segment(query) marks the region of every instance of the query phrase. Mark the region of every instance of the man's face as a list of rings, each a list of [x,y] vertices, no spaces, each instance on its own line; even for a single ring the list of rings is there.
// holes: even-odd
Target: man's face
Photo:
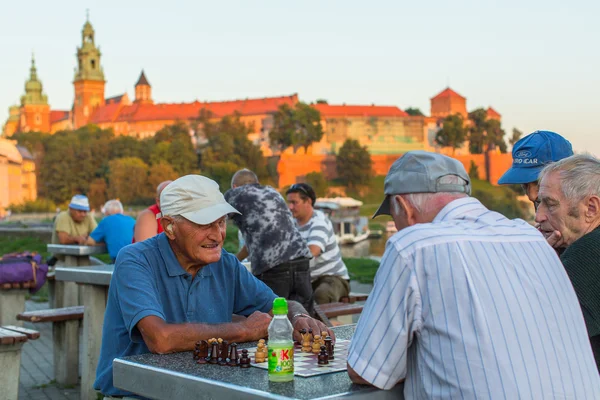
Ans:
[[[302,219],[306,217],[310,212],[312,208],[311,204],[309,199],[303,200],[299,193],[288,193],[287,198],[288,206],[294,218],[298,219]]]
[[[565,245],[568,246],[583,235],[586,231],[585,210],[585,206],[584,202],[575,203],[565,198],[561,188],[561,179],[559,173],[556,172],[545,176],[540,184],[538,197],[540,202],[539,208],[536,213],[536,222],[540,224],[539,229],[546,238],[555,230],[560,232]]]
[[[226,216],[224,216],[208,225],[202,225],[196,224],[182,217],[176,220],[173,226],[173,230],[177,246],[189,260],[205,265],[219,261],[221,257],[221,253],[226,234]]]
[[[521,185],[526,194],[530,201],[534,203],[534,206],[536,210],[539,206],[538,196],[539,192],[539,186],[537,182],[531,182],[529,183],[523,184]]]
[[[71,208],[69,208],[69,212],[71,217],[76,223],[80,223],[84,221],[86,217],[88,212],[83,210],[78,210]]]

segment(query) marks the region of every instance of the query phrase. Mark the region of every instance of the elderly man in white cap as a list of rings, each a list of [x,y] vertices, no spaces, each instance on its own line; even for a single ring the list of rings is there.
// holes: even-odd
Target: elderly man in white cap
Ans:
[[[94,387],[106,396],[126,396],[130,394],[114,387],[112,363],[114,358],[151,352],[160,354],[192,350],[197,341],[215,337],[234,342],[254,341],[266,337],[275,295],[272,290],[250,273],[235,256],[223,250],[227,215],[239,212],[226,202],[215,181],[199,175],[187,175],[172,182],[161,194],[161,223],[165,231],[154,237],[123,248],[118,255],[109,290],[103,330],[102,346]],[[299,329],[312,329],[316,332],[329,331],[324,324],[309,317],[301,305],[289,300],[289,317],[294,327],[296,339],[300,340]],[[238,322],[232,322],[232,314],[248,317]]]
[[[573,288],[557,255],[537,229],[522,220],[510,220],[498,213],[487,209],[477,200],[470,197],[470,179],[461,163],[443,155],[419,151],[407,153],[393,164],[385,179],[385,199],[376,214],[391,215],[399,232],[390,238],[375,280],[375,284],[359,320],[348,354],[348,373],[353,381],[388,390],[404,380],[404,398],[409,399],[473,399],[478,398],[501,399],[600,398],[600,383],[581,311]]]
[[[52,240],[52,244],[77,244],[81,245],[85,244],[90,233],[96,228],[97,224],[95,220],[89,213],[90,210],[88,198],[83,195],[79,194],[72,197],[68,211],[63,211],[58,214],[55,219]]]

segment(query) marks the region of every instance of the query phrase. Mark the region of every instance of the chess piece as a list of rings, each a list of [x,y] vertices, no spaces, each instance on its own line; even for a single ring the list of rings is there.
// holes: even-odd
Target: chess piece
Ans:
[[[325,365],[329,364],[328,360],[328,356],[325,344],[320,347],[320,352],[318,355],[318,365]]]
[[[197,341],[196,347],[198,358],[196,359],[198,364],[203,364],[207,363],[208,353],[208,348],[209,346],[207,341],[206,340],[202,340],[198,342]]]
[[[219,345],[219,356],[218,361],[219,365],[223,365],[221,366],[227,365],[227,357],[228,343],[226,340],[222,340]]]
[[[326,336],[325,341],[324,339],[326,349],[328,354],[328,358],[329,360],[333,360],[334,359],[333,348],[333,341],[330,336]]]
[[[323,340],[328,336],[329,336],[328,332],[324,331],[321,334],[321,339]]]
[[[312,346],[312,353],[314,354],[318,354],[320,350],[321,344],[320,335],[315,335],[314,338]]]
[[[211,354],[209,359],[208,362],[212,364],[217,364],[218,362],[219,344],[215,339],[213,342],[212,340],[212,345]]]
[[[239,362],[237,350],[237,344],[233,342],[230,346],[230,351],[228,360],[227,365],[232,366],[238,366]]]
[[[301,351],[307,353],[308,353],[312,352],[312,348],[310,338],[310,334],[304,329],[300,330],[300,331],[302,338],[301,347],[302,345]]]
[[[261,339],[258,343],[256,352],[255,353],[255,362],[258,363],[264,363],[268,355],[268,352],[265,343],[264,339]]]
[[[242,355],[240,361],[240,367],[243,368],[250,368],[250,363],[251,361],[248,354],[248,350],[247,349],[243,349],[242,351]]]

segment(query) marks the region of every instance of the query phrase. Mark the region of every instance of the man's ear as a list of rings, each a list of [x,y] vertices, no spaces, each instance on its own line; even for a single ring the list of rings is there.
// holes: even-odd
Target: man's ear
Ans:
[[[399,200],[397,200],[400,207],[403,213],[405,213],[409,226],[415,225],[417,223],[416,220],[416,209],[412,206],[410,202],[408,201],[403,197],[399,195],[398,196],[394,196]]]
[[[173,221],[169,218],[162,217],[160,221],[162,227],[166,234],[168,238],[172,240],[175,238],[173,230]]]
[[[600,197],[595,195],[591,195],[587,200],[585,215],[587,222],[591,222],[600,218]]]

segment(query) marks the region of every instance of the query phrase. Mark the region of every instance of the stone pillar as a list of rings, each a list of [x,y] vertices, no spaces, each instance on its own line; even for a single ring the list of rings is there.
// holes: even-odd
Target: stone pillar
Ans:
[[[10,289],[6,290],[0,290],[0,325],[8,325],[23,326],[23,322],[16,319],[17,314],[23,313],[25,310],[25,297],[28,292],[27,290],[19,289]]]
[[[13,400],[18,399],[19,384],[20,374],[21,354],[22,343],[18,343],[11,345],[0,345],[0,364],[2,372],[0,374],[0,400]]]

